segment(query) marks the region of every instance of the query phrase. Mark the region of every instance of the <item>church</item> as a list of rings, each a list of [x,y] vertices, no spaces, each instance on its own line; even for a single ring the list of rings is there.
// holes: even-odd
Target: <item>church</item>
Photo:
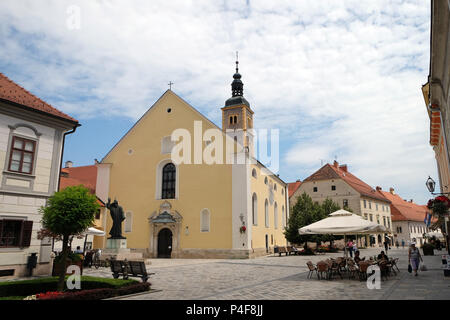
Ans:
[[[287,184],[268,168],[255,158],[253,111],[243,95],[243,84],[236,60],[236,69],[231,86],[232,95],[218,112],[222,111],[222,129],[217,126],[169,88],[97,164],[97,179],[96,194],[105,203],[117,199],[126,217],[121,228],[131,252],[142,253],[145,258],[249,258],[269,254],[277,244],[283,246],[288,244],[283,234],[289,215]],[[112,226],[110,214],[105,212],[101,218],[104,229],[108,232]],[[101,246],[106,247],[106,235]]]

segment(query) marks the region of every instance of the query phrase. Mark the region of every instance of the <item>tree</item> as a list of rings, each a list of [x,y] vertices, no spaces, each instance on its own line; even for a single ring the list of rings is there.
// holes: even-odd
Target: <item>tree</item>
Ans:
[[[304,192],[302,195],[297,198],[297,202],[293,207],[288,222],[288,224],[284,233],[286,238],[289,242],[298,244],[303,243],[305,244],[305,251],[307,247],[307,242],[317,242],[320,236],[321,235],[300,235],[298,231],[301,227],[305,226],[322,219],[322,211],[319,205],[313,202],[311,197]]]
[[[340,206],[328,198],[321,204],[315,203],[309,195],[304,192],[301,196],[297,198],[297,202],[292,209],[285,232],[285,237],[289,242],[298,244],[303,243],[306,251],[307,246],[307,242],[321,243],[323,241],[331,241],[342,238],[338,236],[316,234],[318,235],[300,235],[298,231],[300,228],[325,218],[331,213],[340,209]]]
[[[95,214],[99,207],[96,196],[90,193],[88,188],[81,186],[71,186],[66,188],[61,191],[55,193],[49,198],[46,206],[39,209],[43,215],[42,222],[43,227],[48,232],[61,238],[63,243],[61,265],[57,289],[59,291],[63,291],[64,287],[64,281],[66,270],[65,265],[69,252],[69,242],[72,237],[84,231],[89,227],[93,225]]]

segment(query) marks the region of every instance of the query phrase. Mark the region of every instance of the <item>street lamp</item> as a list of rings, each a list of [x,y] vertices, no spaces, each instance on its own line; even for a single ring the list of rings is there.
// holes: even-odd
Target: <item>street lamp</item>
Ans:
[[[428,189],[430,193],[433,193],[435,190],[435,184],[436,184],[434,180],[429,176],[429,177],[426,182],[427,189]]]

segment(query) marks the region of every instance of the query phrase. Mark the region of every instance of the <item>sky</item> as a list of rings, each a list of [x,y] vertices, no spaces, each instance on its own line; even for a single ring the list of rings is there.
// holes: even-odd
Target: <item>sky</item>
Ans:
[[[239,68],[244,84],[244,94],[254,112],[254,126],[259,128],[280,130],[280,177],[287,182],[305,179],[324,164],[336,160],[341,164],[347,164],[349,171],[373,187],[380,186],[386,191],[392,186],[401,197],[423,204],[431,197],[424,184],[429,175],[438,182],[434,153],[429,143],[429,120],[421,90],[429,74],[430,3],[422,0],[400,1],[367,0],[269,1],[263,0],[197,1],[175,0],[129,1],[1,0],[0,5],[0,71],[45,101],[75,118],[83,125],[65,140],[64,161],[71,160],[77,166],[94,164],[94,159],[101,160],[116,143],[168,88],[168,82],[173,81],[172,90],[215,123],[221,127],[221,108],[231,95],[231,83],[235,65],[235,52],[239,50]]]

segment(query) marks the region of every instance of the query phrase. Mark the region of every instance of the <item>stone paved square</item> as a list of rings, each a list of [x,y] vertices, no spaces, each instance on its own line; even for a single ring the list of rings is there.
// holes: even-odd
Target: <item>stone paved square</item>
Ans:
[[[420,272],[418,278],[407,272],[407,249],[393,249],[388,251],[388,257],[398,257],[400,272],[396,275],[381,283],[381,290],[368,290],[365,281],[343,279],[337,278],[330,280],[318,280],[315,275],[311,279],[307,279],[308,270],[305,262],[310,260],[315,263],[328,257],[336,257],[341,256],[342,252],[325,255],[305,256],[268,256],[249,260],[151,259],[151,265],[147,266],[148,271],[157,273],[150,278],[152,288],[161,291],[127,297],[121,299],[144,300],[270,300],[350,300],[356,299],[369,300],[443,299],[450,300],[450,277],[444,277],[441,262],[441,254],[446,254],[442,250],[434,256],[424,256],[424,262],[429,271]],[[84,274],[107,277],[112,277],[110,270],[106,268],[97,269],[86,269]],[[379,253],[381,248],[361,249],[361,257],[368,257]]]

